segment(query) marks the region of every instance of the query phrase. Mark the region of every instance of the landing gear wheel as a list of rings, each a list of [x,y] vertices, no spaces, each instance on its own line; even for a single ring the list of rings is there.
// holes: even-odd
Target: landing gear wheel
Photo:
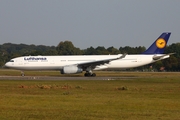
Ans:
[[[86,77],[90,75],[86,72],[84,75]]]
[[[23,71],[21,71],[21,76],[24,77],[25,75]]]
[[[83,75],[86,77],[95,77],[96,75],[97,74],[93,73],[92,74],[88,72],[87,72]]]
[[[94,72],[91,76],[95,77],[96,75]]]

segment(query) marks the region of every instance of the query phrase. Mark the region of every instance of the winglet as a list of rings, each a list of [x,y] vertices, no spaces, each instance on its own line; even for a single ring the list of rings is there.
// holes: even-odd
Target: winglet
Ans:
[[[110,61],[121,59],[126,57],[124,56],[128,55],[125,53],[120,56],[116,58],[112,59],[107,59]]]
[[[164,32],[166,33],[162,33],[150,47],[144,52],[141,54],[163,54],[164,52],[165,47],[166,47],[168,40],[171,34],[170,32]]]
[[[125,57],[127,54],[128,53],[124,53],[123,55],[117,58],[118,59],[120,59],[125,58]]]

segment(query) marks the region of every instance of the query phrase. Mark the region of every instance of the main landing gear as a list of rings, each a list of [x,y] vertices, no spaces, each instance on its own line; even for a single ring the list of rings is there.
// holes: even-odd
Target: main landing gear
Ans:
[[[87,71],[86,72],[84,75],[86,77],[95,77],[96,75],[97,74]]]

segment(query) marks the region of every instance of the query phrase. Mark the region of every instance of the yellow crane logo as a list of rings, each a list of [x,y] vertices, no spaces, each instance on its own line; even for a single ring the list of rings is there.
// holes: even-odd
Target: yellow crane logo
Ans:
[[[166,41],[163,39],[161,38],[156,41],[156,46],[161,49],[165,47],[166,45]]]

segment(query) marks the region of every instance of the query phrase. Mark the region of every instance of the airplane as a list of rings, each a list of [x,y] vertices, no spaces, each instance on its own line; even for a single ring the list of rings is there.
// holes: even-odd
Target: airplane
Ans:
[[[11,59],[10,61],[5,64],[5,66],[11,68],[21,70],[59,70],[61,74],[72,74],[85,72],[84,76],[96,76],[96,75],[93,71],[99,70],[110,69],[122,69],[133,68],[149,64],[161,60],[168,58],[175,53],[164,54],[164,50],[171,34],[170,32],[163,32],[148,49],[141,54],[129,55],[125,53],[126,54],[110,55],[79,55],[59,56],[24,56]]]

